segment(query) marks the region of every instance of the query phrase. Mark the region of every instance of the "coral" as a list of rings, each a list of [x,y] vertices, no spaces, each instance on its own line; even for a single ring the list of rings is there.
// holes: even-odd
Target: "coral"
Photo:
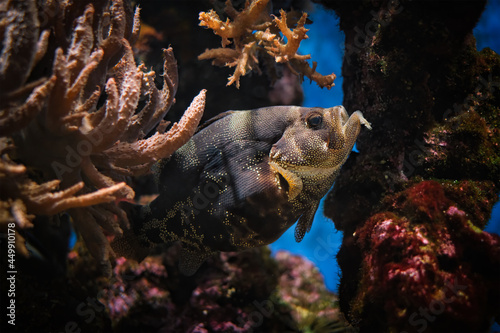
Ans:
[[[346,35],[343,68],[344,107],[358,109],[372,122],[373,131],[358,136],[357,147],[360,153],[345,164],[325,202],[325,213],[345,235],[337,258],[342,274],[339,290],[340,307],[352,324],[366,332],[379,331],[488,331],[491,323],[499,318],[498,287],[493,281],[498,280],[498,237],[481,231],[487,222],[499,191],[499,155],[498,88],[500,80],[500,58],[490,50],[477,51],[472,31],[484,8],[486,1],[464,2],[452,8],[444,2],[420,3],[409,1],[349,2],[333,0],[317,0],[336,11],[340,19],[340,28]],[[465,286],[454,294],[454,286]]]
[[[435,128],[427,135],[425,142],[428,146],[428,154],[423,163],[426,172],[440,178],[469,179],[487,179],[498,183],[500,179],[500,128],[489,125],[474,109],[472,105],[470,109],[450,118],[448,122]],[[467,152],[462,154],[456,154],[457,150]]]
[[[356,233],[355,240],[366,255],[362,260],[359,292],[352,302],[351,320],[362,323],[361,328],[372,330],[424,330],[429,327],[433,331],[486,331],[500,309],[500,289],[498,283],[500,276],[500,237],[482,231],[472,224],[460,204],[446,198],[446,187],[434,181],[425,181],[414,185],[392,199],[394,206],[389,211],[372,216]]]
[[[246,1],[244,8],[239,13],[233,6],[231,0],[227,0],[225,10],[228,17],[224,23],[213,9],[208,12],[201,12],[199,16],[200,26],[204,26],[210,29],[222,38],[222,48],[208,49],[197,58],[200,60],[213,59],[213,65],[232,67],[236,67],[233,75],[229,77],[228,85],[235,83],[238,89],[240,85],[240,77],[253,70],[260,72],[258,65],[260,57],[268,66],[274,67],[271,63],[285,63],[292,73],[298,76],[307,76],[311,81],[315,81],[321,88],[326,87],[330,89],[334,84],[335,74],[324,76],[315,71],[316,63],[311,67],[306,60],[312,57],[308,55],[298,55],[298,48],[302,40],[308,38],[306,34],[308,30],[304,26],[307,20],[307,13],[303,13],[297,20],[297,12],[292,12],[287,15],[284,10],[280,10],[280,18],[276,17],[272,18],[268,13],[268,6],[269,0],[258,0]]]
[[[344,332],[349,332],[353,328],[348,326],[343,316],[338,307],[338,303],[332,300],[332,294],[327,291],[323,282],[323,278],[318,271],[314,264],[299,256],[293,255],[285,251],[279,251],[275,256],[280,268],[279,286],[277,294],[291,309],[291,316],[296,322],[301,332],[331,332],[337,330]]]
[[[161,90],[156,87],[155,71],[147,71],[144,65],[136,65],[131,46],[139,34],[139,10],[132,11],[127,3],[102,1],[75,4],[55,1],[41,7],[33,0],[20,2],[11,0],[3,4],[5,10],[0,20],[3,42],[0,73],[0,123],[1,139],[2,229],[5,223],[14,221],[18,229],[29,227],[34,215],[54,215],[67,210],[92,254],[109,274],[110,267],[108,261],[111,251],[106,235],[119,235],[128,224],[126,213],[116,204],[121,200],[132,200],[135,194],[130,185],[130,178],[150,172],[150,167],[159,159],[168,157],[192,136],[203,114],[205,97],[204,90],[196,97],[180,121],[165,132],[167,124],[162,120],[174,102],[174,97],[178,84],[176,62],[171,48],[164,50],[163,85]],[[26,254],[25,248],[19,243],[19,249]]]
[[[202,266],[201,271],[194,276],[188,278],[180,276],[175,266],[178,248],[173,247],[159,255],[149,257],[139,264],[119,259],[114,270],[116,279],[105,289],[100,300],[108,309],[115,331],[140,329],[142,331],[189,332],[254,332],[309,331],[320,332],[319,326],[328,332],[328,328],[336,327],[341,333],[349,331],[337,308],[332,306],[337,299],[334,295],[326,291],[321,277],[314,266],[302,258],[282,252],[277,255],[276,260],[271,259],[269,249],[263,248],[237,253],[223,253],[211,259],[208,265]]]
[[[175,106],[167,115],[166,119],[173,122],[181,117],[181,112],[187,108],[193,97],[203,88],[210,87],[210,91],[207,95],[206,106],[202,121],[207,120],[217,115],[223,110],[245,110],[254,109],[271,105],[300,105],[303,101],[301,79],[290,72],[286,64],[276,64],[271,56],[264,57],[272,62],[267,66],[265,62],[259,59],[261,68],[266,75],[247,75],[240,80],[240,89],[235,89],[235,85],[226,86],[227,78],[234,74],[234,68],[212,66],[211,61],[200,61],[197,57],[207,49],[221,47],[221,38],[211,30],[199,27],[199,12],[208,12],[210,8],[214,8],[222,19],[224,14],[225,0],[220,0],[210,3],[203,1],[187,1],[165,0],[160,3],[156,2],[141,2],[141,32],[137,41],[133,47],[136,58],[157,70],[157,66],[161,63],[161,48],[171,45],[175,51],[179,67],[179,81],[183,83],[178,87]],[[279,7],[287,11],[294,9],[300,11],[307,11],[307,2],[300,3],[287,1],[275,4],[272,13],[279,16]],[[146,30],[145,25],[150,27],[163,36],[162,41],[151,35],[150,29]],[[243,8],[244,1],[238,0],[232,2],[235,8]],[[285,95],[280,91],[282,87],[286,89]],[[268,69],[272,71],[271,76],[266,74]],[[143,43],[147,43],[147,52],[144,47]],[[233,47],[229,44],[227,48]]]
[[[16,276],[16,330],[21,332],[58,331],[110,332],[115,331],[298,331],[302,329],[343,329],[344,320],[337,319],[336,297],[325,290],[318,272],[310,264],[296,257],[281,255],[278,263],[271,257],[267,247],[242,253],[225,253],[213,258],[193,277],[184,277],[177,270],[178,247],[173,247],[138,263],[117,258],[112,276],[101,276],[102,269],[108,269],[109,239],[121,233],[127,222],[118,201],[130,200],[145,189],[135,185],[157,159],[166,158],[193,134],[203,111],[205,92],[201,92],[178,123],[170,126],[163,118],[174,102],[178,78],[172,49],[164,50],[163,76],[136,64],[132,50],[138,48],[142,56],[151,51],[141,43],[160,38],[154,31],[146,32],[137,45],[139,25],[138,9],[134,14],[126,1],[11,1],[0,3],[0,38],[3,42],[0,56],[0,230],[17,225],[16,249],[32,256],[15,262],[20,273]],[[71,221],[82,237],[67,256],[67,240]],[[55,266],[47,249],[54,245],[50,250],[59,254]],[[308,295],[320,301],[319,305],[309,306]],[[37,236],[50,232],[55,233],[44,239]],[[279,273],[289,277],[280,282]],[[2,331],[8,325],[2,320]],[[99,260],[92,260],[89,251]]]

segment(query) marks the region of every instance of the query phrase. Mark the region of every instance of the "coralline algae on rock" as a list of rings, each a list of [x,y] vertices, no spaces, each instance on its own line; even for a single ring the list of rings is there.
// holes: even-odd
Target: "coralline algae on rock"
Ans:
[[[114,270],[114,278],[102,294],[101,302],[106,305],[116,332],[137,330],[152,332],[234,332],[329,331],[333,329],[348,329],[338,309],[336,296],[326,290],[321,275],[312,263],[300,257],[284,252],[277,253],[276,259],[271,258],[267,247],[239,253],[227,252],[211,258],[193,277],[184,277],[177,271],[176,258],[179,249],[173,247],[166,254],[149,257],[139,264],[120,258]]]

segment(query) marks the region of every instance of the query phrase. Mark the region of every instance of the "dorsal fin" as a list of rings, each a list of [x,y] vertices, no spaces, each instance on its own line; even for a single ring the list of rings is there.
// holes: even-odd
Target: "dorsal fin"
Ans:
[[[236,112],[238,111],[225,111],[211,118],[198,127],[195,133],[195,134],[215,122],[231,114]]]

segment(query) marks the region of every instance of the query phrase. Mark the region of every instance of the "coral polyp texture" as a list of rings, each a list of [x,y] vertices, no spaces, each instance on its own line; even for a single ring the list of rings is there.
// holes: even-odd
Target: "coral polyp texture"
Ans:
[[[164,50],[163,85],[161,89],[156,88],[156,73],[136,64],[131,47],[139,33],[139,9],[133,11],[128,4],[121,1],[64,2],[52,1],[42,5],[33,0],[13,1],[2,2],[0,28],[3,45],[0,56],[0,149],[1,227],[5,229],[8,223],[14,223],[18,230],[31,227],[36,216],[43,215],[52,216],[55,224],[59,213],[67,211],[91,253],[102,265],[105,271],[110,272],[109,259],[111,252],[107,236],[120,235],[128,223],[126,214],[116,203],[121,200],[132,200],[136,194],[130,185],[130,177],[148,173],[152,164],[159,159],[168,157],[191,137],[199,123],[204,109],[205,91],[201,91],[179,121],[168,130],[163,118],[173,104],[178,83],[176,62],[171,48]],[[17,247],[21,253],[28,254],[19,235]]]
[[[246,1],[243,10],[237,11],[230,0],[226,0],[224,12],[229,17],[223,22],[218,13],[212,9],[208,12],[203,12],[199,14],[200,25],[212,29],[214,33],[222,38],[222,47],[207,50],[198,57],[198,60],[213,59],[213,65],[235,67],[233,75],[229,77],[228,85],[235,84],[239,89],[240,77],[255,69],[260,74],[259,59],[267,66],[270,76],[276,79],[276,63],[285,63],[292,73],[301,77],[305,76],[314,81],[321,87],[325,87],[329,89],[334,86],[335,74],[322,75],[315,71],[316,63],[311,67],[307,61],[312,56],[298,54],[298,49],[301,41],[308,38],[306,34],[308,30],[304,27],[307,21],[307,13],[299,14],[293,11],[287,14],[284,10],[280,10],[280,18],[273,16],[268,12],[271,4],[268,0],[258,0]]]

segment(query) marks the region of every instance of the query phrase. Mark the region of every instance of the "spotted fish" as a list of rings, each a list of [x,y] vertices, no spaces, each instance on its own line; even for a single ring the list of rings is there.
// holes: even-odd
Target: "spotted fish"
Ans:
[[[182,245],[179,267],[184,274],[192,275],[208,257],[220,251],[236,251],[271,244],[296,222],[295,237],[299,243],[310,228],[320,200],[331,187],[341,167],[350,153],[362,126],[371,127],[360,112],[356,111],[349,117],[343,105],[330,108],[311,108],[292,106],[275,106],[245,111],[228,111],[206,122],[189,141],[168,159],[159,161],[154,167],[160,195],[148,205],[135,207],[129,212],[133,228],[112,244],[116,253],[138,258],[148,252],[137,250],[150,248],[160,243],[171,244],[179,241]]]

